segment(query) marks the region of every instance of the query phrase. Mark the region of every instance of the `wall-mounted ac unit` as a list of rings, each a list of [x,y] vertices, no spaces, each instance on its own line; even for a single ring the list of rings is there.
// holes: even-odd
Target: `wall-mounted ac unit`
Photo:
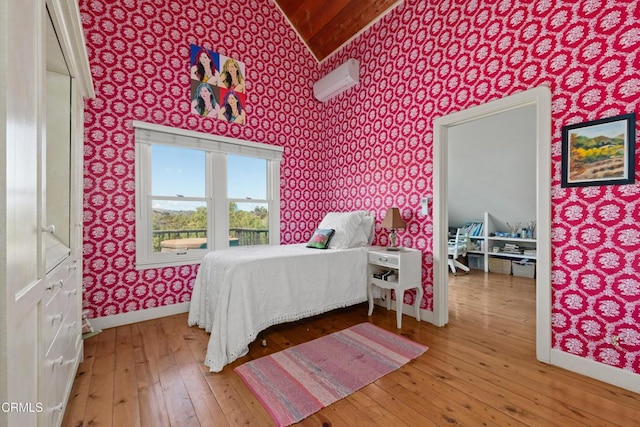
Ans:
[[[315,83],[313,87],[314,96],[320,101],[324,102],[330,99],[355,85],[359,82],[359,61],[355,59],[350,59],[344,63]]]

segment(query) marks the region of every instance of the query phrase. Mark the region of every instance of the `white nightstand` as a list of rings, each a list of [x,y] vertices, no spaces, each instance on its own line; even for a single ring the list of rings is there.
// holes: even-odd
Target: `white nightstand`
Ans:
[[[394,289],[396,296],[397,328],[401,329],[404,292],[409,289],[415,288],[417,293],[414,305],[416,319],[420,322],[420,303],[423,297],[422,278],[422,253],[418,250],[407,248],[402,248],[398,251],[389,251],[384,247],[371,247],[368,251],[368,293],[369,309],[368,316],[372,315],[374,307],[373,289],[374,285],[384,289]],[[375,278],[373,274],[390,271],[394,274],[386,280]],[[387,309],[391,309],[391,297],[387,296]]]

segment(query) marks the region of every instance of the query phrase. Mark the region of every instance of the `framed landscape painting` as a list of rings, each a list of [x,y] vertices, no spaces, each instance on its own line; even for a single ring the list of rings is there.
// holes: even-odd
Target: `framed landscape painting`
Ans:
[[[561,187],[632,184],[635,180],[635,113],[631,113],[614,117],[601,119],[578,124],[569,125],[562,127],[562,168]]]

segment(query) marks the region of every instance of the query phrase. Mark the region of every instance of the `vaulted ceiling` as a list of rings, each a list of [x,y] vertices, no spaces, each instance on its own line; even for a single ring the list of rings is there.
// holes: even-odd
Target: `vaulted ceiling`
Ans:
[[[403,0],[274,0],[317,60],[321,62],[343,46],[398,5]]]

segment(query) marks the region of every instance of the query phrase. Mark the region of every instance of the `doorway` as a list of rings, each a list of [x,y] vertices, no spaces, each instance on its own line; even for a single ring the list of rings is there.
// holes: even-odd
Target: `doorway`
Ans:
[[[449,133],[450,128],[470,122],[522,107],[531,106],[535,107],[536,151],[536,202],[537,244],[538,249],[536,283],[536,351],[538,360],[549,363],[550,359],[551,343],[551,306],[550,261],[551,247],[550,243],[551,203],[550,195],[551,177],[551,95],[549,87],[541,86],[475,107],[438,118],[434,122],[434,190],[433,199],[434,253],[433,320],[436,325],[443,326],[448,323],[448,197],[448,183],[447,176]]]

